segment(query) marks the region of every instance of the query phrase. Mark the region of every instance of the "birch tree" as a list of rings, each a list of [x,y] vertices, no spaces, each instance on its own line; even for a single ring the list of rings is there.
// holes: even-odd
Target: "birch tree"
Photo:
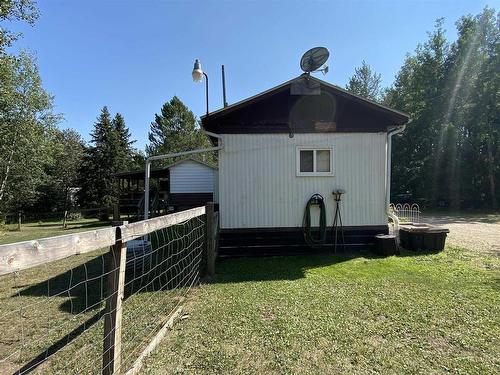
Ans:
[[[48,134],[61,117],[53,113],[53,97],[43,89],[41,79],[34,58],[26,52],[21,52],[20,56],[0,55],[0,210],[12,209],[31,205],[37,196],[37,187],[43,183],[45,176],[45,166],[50,163],[51,153],[51,143]]]

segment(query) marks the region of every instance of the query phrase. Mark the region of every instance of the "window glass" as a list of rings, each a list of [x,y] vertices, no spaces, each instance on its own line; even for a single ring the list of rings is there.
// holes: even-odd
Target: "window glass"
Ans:
[[[331,171],[330,164],[330,150],[316,150],[316,172],[329,172]]]
[[[301,150],[300,153],[300,172],[313,172],[313,150]]]

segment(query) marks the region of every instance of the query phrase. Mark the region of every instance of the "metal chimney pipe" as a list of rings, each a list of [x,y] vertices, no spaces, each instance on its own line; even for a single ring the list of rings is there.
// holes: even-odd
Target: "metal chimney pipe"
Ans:
[[[222,79],[223,97],[223,106],[226,107],[228,106],[228,104],[226,100],[226,91],[225,78],[225,74],[224,65],[222,65]]]

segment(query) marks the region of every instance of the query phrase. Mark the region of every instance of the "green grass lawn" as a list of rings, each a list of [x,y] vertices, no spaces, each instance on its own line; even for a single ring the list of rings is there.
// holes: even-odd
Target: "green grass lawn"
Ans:
[[[0,244],[4,244],[35,239],[55,236],[97,229],[110,225],[110,222],[104,222],[97,219],[79,219],[81,220],[69,221],[66,229],[62,228],[62,220],[54,221],[42,221],[35,223],[30,223],[22,224],[21,230],[17,230],[17,224],[4,225],[3,227],[0,227]]]
[[[188,306],[189,318],[179,322],[161,344],[159,348],[146,362],[145,373],[150,374],[396,374],[500,374],[500,262],[498,258],[487,257],[471,250],[447,247],[444,253],[417,256],[406,252],[402,256],[379,258],[367,253],[356,256],[323,256],[226,260],[218,264],[217,275],[213,283],[203,285],[193,293]]]
[[[181,320],[165,338],[158,349],[145,363],[144,374],[331,374],[354,373],[407,374],[426,373],[487,374],[500,373],[500,259],[486,252],[448,246],[443,253],[423,255],[405,252],[400,256],[378,257],[368,252],[349,255],[236,259],[218,262],[216,279],[190,292],[185,310],[190,317]],[[89,374],[100,373],[103,329],[102,319],[93,319],[105,305],[102,294],[104,279],[97,277],[66,294],[55,295],[69,286],[102,274],[104,260],[102,256],[108,249],[72,257],[0,278],[0,374],[11,373],[59,341],[68,344],[33,372],[41,373]],[[185,293],[185,289],[159,290],[139,290],[124,301],[123,330],[124,367],[128,368]],[[63,230],[58,226],[34,226],[32,231],[11,233],[35,237],[56,235],[74,230],[89,230],[101,224],[84,222],[81,227]],[[68,333],[83,325],[86,330],[67,337]]]

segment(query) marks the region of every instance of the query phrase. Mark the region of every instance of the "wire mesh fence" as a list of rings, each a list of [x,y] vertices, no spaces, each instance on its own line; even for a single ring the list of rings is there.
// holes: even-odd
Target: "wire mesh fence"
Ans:
[[[135,256],[128,257],[130,252],[127,244],[127,257],[126,268],[131,276],[125,278],[125,296],[130,296],[124,300],[123,308],[122,335],[122,353],[121,366],[122,370],[129,369],[148,343],[182,303],[190,289],[199,283],[203,249],[205,242],[205,223],[202,217],[196,217],[181,224],[158,230],[151,233],[147,241],[141,240],[136,246],[140,249]]]
[[[44,240],[0,246],[0,288],[0,374],[49,373],[80,374],[121,373],[136,368],[138,359],[159,331],[169,324],[191,289],[199,283],[201,273],[206,264],[207,241],[215,241],[207,231],[207,221],[213,220],[213,214],[205,215],[204,207],[119,227]],[[109,242],[110,231],[115,234],[115,238]],[[107,241],[111,247],[100,248]],[[57,241],[66,245],[56,246]],[[71,253],[79,256],[64,256]]]

